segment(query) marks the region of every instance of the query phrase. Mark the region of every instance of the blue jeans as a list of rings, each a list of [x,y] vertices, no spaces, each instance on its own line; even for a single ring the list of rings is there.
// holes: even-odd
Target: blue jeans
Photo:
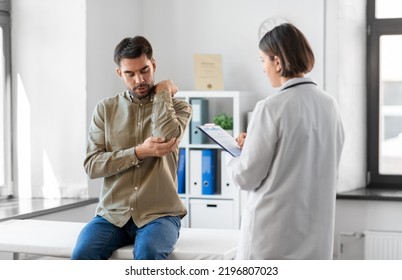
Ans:
[[[133,258],[137,260],[166,259],[173,250],[179,236],[181,225],[181,221],[180,217],[176,217],[168,216],[159,218],[140,228],[137,227],[131,219],[121,228],[117,227],[100,216],[96,216],[84,227],[79,236],[71,258],[72,259],[101,260],[109,259],[113,252],[120,247],[134,243]]]

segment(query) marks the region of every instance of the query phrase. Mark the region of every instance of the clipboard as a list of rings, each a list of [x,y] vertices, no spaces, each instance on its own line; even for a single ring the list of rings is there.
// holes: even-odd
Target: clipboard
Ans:
[[[197,126],[198,129],[204,133],[211,139],[234,157],[236,157],[240,156],[241,150],[234,138],[226,131],[219,126],[220,125],[210,124],[207,124],[203,125]]]

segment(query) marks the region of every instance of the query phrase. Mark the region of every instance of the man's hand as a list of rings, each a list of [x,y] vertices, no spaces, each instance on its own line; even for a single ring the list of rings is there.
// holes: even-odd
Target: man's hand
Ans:
[[[164,138],[160,137],[149,137],[140,145],[135,148],[135,152],[138,159],[143,159],[149,157],[161,157],[172,152],[173,151],[178,147],[179,143],[179,142],[176,138],[172,138],[172,139],[166,142]]]
[[[238,138],[235,139],[239,147],[242,149],[244,144],[245,140],[247,134],[243,132],[239,134]]]
[[[174,84],[172,80],[165,80],[158,82],[155,86],[155,92],[158,93],[164,91],[166,91],[170,93],[172,97],[177,93],[178,89],[178,87]]]

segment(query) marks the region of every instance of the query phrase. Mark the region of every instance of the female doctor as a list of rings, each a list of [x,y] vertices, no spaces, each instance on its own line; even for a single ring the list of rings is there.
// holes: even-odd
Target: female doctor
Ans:
[[[261,39],[259,46],[264,71],[270,80],[273,87],[278,88],[277,93],[257,103],[254,110],[246,133],[241,133],[237,139],[242,151],[239,157],[229,159],[228,166],[235,185],[248,192],[248,200],[242,218],[240,244],[238,250],[237,259],[331,259],[333,251],[334,215],[338,168],[344,141],[344,133],[336,102],[332,97],[318,87],[313,80],[303,76],[314,67],[314,55],[306,38],[296,27],[290,24],[283,24],[274,28]]]

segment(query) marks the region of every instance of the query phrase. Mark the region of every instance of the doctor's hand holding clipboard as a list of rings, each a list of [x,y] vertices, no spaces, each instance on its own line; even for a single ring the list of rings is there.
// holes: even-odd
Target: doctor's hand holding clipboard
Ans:
[[[247,134],[243,132],[239,134],[239,136],[235,139],[237,143],[241,150],[243,148],[244,142]]]

